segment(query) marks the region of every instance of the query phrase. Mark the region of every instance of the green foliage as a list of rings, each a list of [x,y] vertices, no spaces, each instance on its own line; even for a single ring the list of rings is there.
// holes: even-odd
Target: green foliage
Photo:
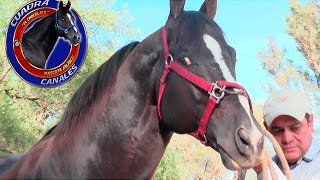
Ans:
[[[154,178],[154,179],[159,180],[169,180],[186,179],[186,171],[184,168],[183,170],[182,155],[181,151],[168,149],[162,159],[155,173]]]
[[[290,1],[291,15],[287,17],[288,28],[287,29],[288,33],[296,40],[298,47],[297,49],[306,57],[307,61],[306,63],[312,72],[316,73],[315,76],[308,76],[308,80],[314,80],[315,84],[316,82],[319,89],[320,85],[320,66],[319,62],[320,54],[320,33],[319,29],[320,25],[320,7],[314,2],[306,2],[305,4],[301,4],[296,0]]]
[[[0,152],[6,152],[4,153],[12,152],[10,153],[19,152],[23,152],[32,146],[40,137],[42,133],[41,128],[37,122],[31,117],[25,117],[18,112],[20,108],[17,100],[14,104],[9,98],[5,98],[5,96],[0,96]]]

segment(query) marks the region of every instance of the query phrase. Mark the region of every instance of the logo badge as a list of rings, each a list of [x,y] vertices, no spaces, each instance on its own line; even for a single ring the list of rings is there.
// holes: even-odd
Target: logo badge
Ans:
[[[87,35],[82,21],[76,11],[72,9],[70,1],[65,5],[62,1],[50,0],[34,0],[22,7],[12,18],[9,25],[6,38],[6,52],[12,67],[19,76],[24,80],[33,85],[41,87],[54,87],[63,84],[69,80],[78,72],[84,61],[87,48]]]

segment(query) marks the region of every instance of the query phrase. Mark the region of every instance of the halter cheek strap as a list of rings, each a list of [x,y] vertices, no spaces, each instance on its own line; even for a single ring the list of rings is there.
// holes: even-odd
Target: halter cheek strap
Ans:
[[[236,83],[225,81],[218,81],[215,83],[211,83],[191,72],[186,69],[181,65],[174,60],[172,56],[169,52],[169,47],[168,49],[166,30],[164,26],[162,29],[162,35],[164,51],[165,59],[165,66],[164,70],[160,79],[160,84],[157,105],[157,112],[160,119],[162,122],[161,107],[161,102],[164,91],[166,86],[165,82],[168,75],[172,70],[182,77],[187,80],[191,83],[208,92],[209,96],[208,102],[200,120],[198,130],[189,134],[200,140],[204,145],[208,145],[207,140],[205,135],[207,126],[210,118],[217,104],[223,99],[225,95],[243,95],[247,97],[251,110],[252,110],[251,102],[248,94],[244,87]],[[231,91],[226,89],[232,88],[238,91]]]
[[[58,31],[59,33],[59,31],[65,34],[67,34],[71,28],[76,27],[75,25],[71,25],[66,28],[61,27],[58,23],[58,12],[56,12],[55,15],[55,27],[56,31]]]

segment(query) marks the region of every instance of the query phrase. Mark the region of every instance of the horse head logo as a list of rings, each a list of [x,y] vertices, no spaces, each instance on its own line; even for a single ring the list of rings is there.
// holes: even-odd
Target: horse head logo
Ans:
[[[22,7],[14,16],[11,21],[8,31],[6,39],[7,55],[11,64],[17,73],[26,81],[34,85],[44,87],[51,87],[62,84],[72,77],[82,64],[85,57],[87,45],[87,37],[84,25],[79,15],[71,6],[71,2],[64,3],[61,1],[47,1],[31,1]]]
[[[61,0],[59,4],[57,10],[48,16],[41,19],[37,22],[31,27],[23,35],[22,41],[23,51],[24,55],[29,62],[34,66],[40,68],[46,68],[46,64],[49,57],[60,37],[62,37],[68,40],[72,46],[77,46],[81,41],[80,37],[80,33],[76,25],[76,19],[74,15],[70,10],[71,4],[69,0],[65,6]]]
[[[78,44],[80,41],[80,37],[79,32],[76,25],[75,24],[75,19],[73,15],[70,10],[71,4],[70,0],[65,6],[62,1],[60,1],[59,8],[55,14],[55,28],[58,35],[63,37],[70,41],[73,44]]]

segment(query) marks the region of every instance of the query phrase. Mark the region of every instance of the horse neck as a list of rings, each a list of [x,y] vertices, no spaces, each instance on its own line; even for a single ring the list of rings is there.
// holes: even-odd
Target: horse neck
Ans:
[[[95,162],[96,169],[87,176],[97,177],[100,176],[107,179],[112,179],[116,178],[125,179],[129,178],[138,179],[151,179],[164,153],[166,147],[172,135],[172,132],[164,131],[160,132],[156,110],[155,106],[145,106],[141,112],[131,113],[132,109],[130,108],[123,108],[122,103],[118,103],[117,107],[108,109],[108,116],[105,109],[102,113],[91,114],[93,115],[90,119],[88,118],[85,123],[81,125],[84,128],[78,132],[74,132],[63,137],[74,137],[75,139],[69,141],[64,144],[60,145],[63,150],[67,145],[72,152],[85,152],[85,154],[74,154],[73,158],[77,158],[84,162]],[[77,145],[73,147],[69,142],[77,142],[80,146]],[[99,105],[92,108],[101,108],[102,103]],[[82,159],[79,157],[90,157],[90,159]],[[90,144],[90,146],[84,146],[81,144]],[[128,101],[124,101],[123,104],[131,102]],[[89,137],[99,137],[93,139]],[[113,104],[111,97],[110,102]],[[63,138],[57,137],[58,140]],[[136,109],[139,107],[134,107],[132,108]]]
[[[45,60],[47,59],[55,45],[56,42],[59,36],[55,30],[55,20],[54,15],[50,15],[50,16],[44,18],[38,22],[30,29],[26,32],[24,33],[22,42],[25,48],[30,52],[34,52],[40,56],[43,55]],[[38,53],[40,52],[44,53],[42,54]]]
[[[92,152],[92,156],[96,156],[98,152],[99,162],[98,167],[105,167],[98,172],[105,172],[104,177],[110,177],[111,173],[115,177],[119,177],[128,178],[128,177],[140,179],[151,178],[159,162],[172,135],[172,132],[167,131],[160,129],[157,113],[156,104],[152,98],[154,89],[152,89],[153,83],[150,78],[153,71],[153,67],[157,60],[156,56],[146,53],[140,54],[144,48],[145,42],[137,45],[133,51],[128,56],[121,66],[116,75],[116,80],[112,87],[106,88],[102,94],[94,104],[90,108],[86,108],[84,114],[80,117],[82,123],[77,125],[78,128],[73,130],[69,129],[70,134],[64,135],[72,138],[72,134],[78,134],[84,137],[77,136],[77,141],[83,140],[82,144],[92,143],[99,147],[94,150],[87,146],[83,146],[78,148],[89,148],[82,152]],[[140,171],[142,174],[135,174]],[[98,138],[89,138],[91,137],[100,137]],[[118,165],[122,165],[120,169]],[[114,155],[119,154],[119,156]]]

